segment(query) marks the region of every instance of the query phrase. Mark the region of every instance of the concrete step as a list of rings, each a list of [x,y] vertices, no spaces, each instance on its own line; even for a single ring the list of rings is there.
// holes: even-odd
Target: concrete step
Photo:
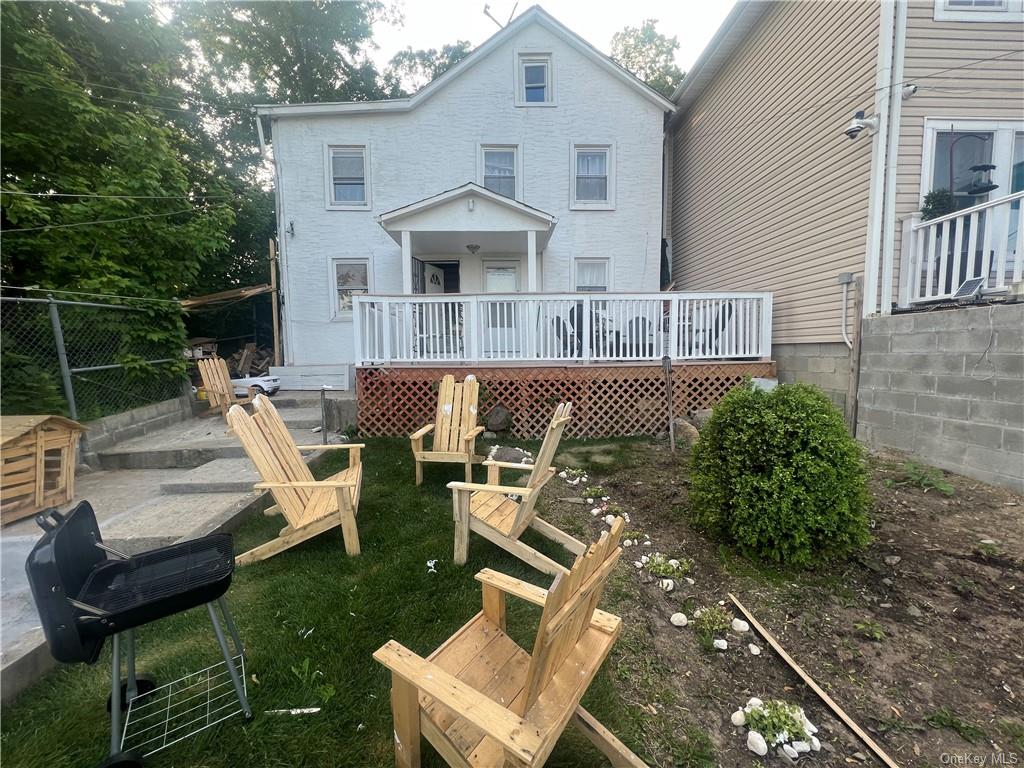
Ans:
[[[287,408],[281,409],[279,414],[286,425],[291,431],[298,430],[309,430],[321,425],[321,411],[318,404],[316,407],[303,407]]]
[[[214,460],[183,473],[180,477],[161,483],[160,490],[162,494],[210,494],[243,493],[252,491],[253,484],[261,480],[252,462],[247,458],[224,458]]]

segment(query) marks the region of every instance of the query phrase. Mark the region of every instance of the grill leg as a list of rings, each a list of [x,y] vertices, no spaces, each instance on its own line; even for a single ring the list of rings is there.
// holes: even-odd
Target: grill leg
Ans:
[[[126,696],[128,704],[138,696],[138,688],[136,676],[134,630],[130,629],[125,632],[125,644],[127,671],[127,687]]]
[[[114,634],[112,638],[112,664],[111,687],[111,729],[110,752],[112,756],[120,753],[121,741],[121,686],[120,669],[121,665],[120,642],[120,634]]]
[[[237,654],[244,654],[245,650],[239,634],[225,600],[223,596],[218,599],[218,603],[224,618],[228,631],[231,636]]]
[[[239,673],[229,649],[219,620],[214,607],[214,602],[209,602],[207,606],[214,631],[238,698],[246,718],[251,718],[252,714]]]

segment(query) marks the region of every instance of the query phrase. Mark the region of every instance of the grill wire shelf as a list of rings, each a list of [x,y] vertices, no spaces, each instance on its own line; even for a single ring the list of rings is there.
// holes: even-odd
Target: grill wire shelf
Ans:
[[[205,730],[237,714],[245,713],[236,695],[227,663],[223,661],[136,696],[129,702],[121,742],[121,750],[138,752],[145,757]],[[231,660],[241,676],[243,687],[247,695],[244,655],[238,654]]]

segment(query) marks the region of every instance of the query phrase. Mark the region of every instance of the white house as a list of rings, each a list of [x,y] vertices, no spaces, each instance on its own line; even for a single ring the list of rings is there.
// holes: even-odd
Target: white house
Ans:
[[[285,387],[347,385],[351,365],[371,360],[555,358],[582,354],[584,342],[562,336],[581,336],[578,293],[627,293],[638,299],[659,290],[663,228],[663,146],[666,117],[675,106],[535,5],[414,96],[384,101],[259,106],[260,126],[270,125],[275,166],[285,366],[278,370]],[[656,308],[619,311],[616,347],[621,350],[627,332],[638,335],[640,314],[650,315],[649,337],[661,319],[661,299]],[[527,311],[509,295],[545,294],[549,305]],[[458,301],[428,303],[403,297],[434,293],[460,294]],[[508,305],[479,305],[483,297],[508,296]],[[394,306],[356,296],[398,297]],[[545,337],[521,337],[529,323]],[[600,341],[587,337],[592,358]],[[601,322],[610,327],[615,319],[609,311]]]

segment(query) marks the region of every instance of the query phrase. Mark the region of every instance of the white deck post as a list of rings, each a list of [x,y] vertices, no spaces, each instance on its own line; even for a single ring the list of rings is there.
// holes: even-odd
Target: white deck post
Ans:
[[[535,230],[527,230],[527,291],[530,293],[536,293],[538,289],[537,260],[537,234]]]
[[[402,293],[405,295],[411,295],[413,291],[412,278],[411,232],[406,230],[401,231],[402,255]]]

